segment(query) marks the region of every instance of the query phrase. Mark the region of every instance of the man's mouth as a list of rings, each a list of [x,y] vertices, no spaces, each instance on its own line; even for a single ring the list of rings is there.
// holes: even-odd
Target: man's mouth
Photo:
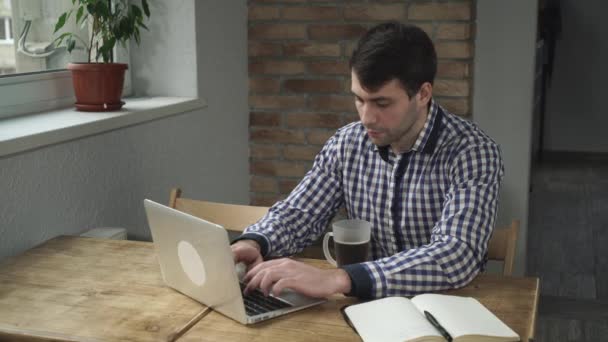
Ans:
[[[367,134],[372,138],[377,138],[381,136],[382,134],[382,132],[378,131],[371,130],[367,130]]]

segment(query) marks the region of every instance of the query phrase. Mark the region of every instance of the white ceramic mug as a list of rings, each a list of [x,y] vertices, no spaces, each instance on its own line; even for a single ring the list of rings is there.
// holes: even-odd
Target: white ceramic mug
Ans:
[[[369,250],[369,245],[371,234],[371,223],[364,220],[351,219],[334,222],[332,226],[332,231],[325,234],[323,241],[323,249],[326,260],[334,266],[341,266],[349,264],[364,262],[368,260]],[[333,258],[329,250],[329,238],[333,236],[334,244],[334,251],[336,255],[336,259]]]

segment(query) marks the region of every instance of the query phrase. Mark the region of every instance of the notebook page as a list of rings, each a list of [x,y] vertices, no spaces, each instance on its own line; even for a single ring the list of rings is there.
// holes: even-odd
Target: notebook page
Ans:
[[[365,342],[379,342],[406,341],[425,336],[436,336],[442,338],[435,329],[407,298],[401,297],[389,297],[372,301],[347,307],[345,311],[359,334]]]
[[[465,335],[498,336],[505,337],[511,337],[519,339],[517,334],[499,319],[490,311],[474,298],[434,294],[423,294],[413,298],[412,301],[418,308],[421,312],[425,310],[433,314],[442,326],[455,338]]]

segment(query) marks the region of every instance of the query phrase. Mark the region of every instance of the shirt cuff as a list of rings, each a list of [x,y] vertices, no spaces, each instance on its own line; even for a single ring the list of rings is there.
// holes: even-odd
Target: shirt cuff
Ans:
[[[349,276],[351,280],[351,291],[344,295],[357,297],[361,299],[371,299],[373,280],[371,276],[366,267],[362,264],[343,265],[341,268],[346,271]]]
[[[230,243],[233,244],[238,241],[243,240],[252,240],[256,242],[257,242],[260,247],[260,254],[265,258],[269,250],[269,246],[268,241],[265,236],[255,233],[244,233],[236,238]]]

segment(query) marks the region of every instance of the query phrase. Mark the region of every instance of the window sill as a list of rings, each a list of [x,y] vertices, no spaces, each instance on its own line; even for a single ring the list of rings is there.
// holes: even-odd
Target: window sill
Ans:
[[[120,111],[114,112],[79,112],[72,107],[0,120],[0,157],[83,137],[162,118],[206,107],[205,101],[197,98],[171,97],[146,97],[144,98],[129,98],[123,99],[126,103]]]

